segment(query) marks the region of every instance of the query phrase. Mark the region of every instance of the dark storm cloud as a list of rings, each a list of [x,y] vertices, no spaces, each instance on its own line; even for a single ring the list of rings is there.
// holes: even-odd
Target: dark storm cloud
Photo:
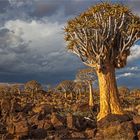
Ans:
[[[59,22],[63,22],[67,20],[69,17],[70,16],[74,16],[80,14],[80,12],[81,12],[89,7],[89,6],[94,4],[98,2],[99,1],[94,1],[88,0],[84,1],[84,0],[81,1],[77,0],[30,0],[32,1],[26,0],[8,0],[10,1],[10,5],[9,8],[5,9],[5,13],[3,21],[4,20],[17,19],[29,20],[30,21],[32,19],[41,19],[45,17],[49,18],[48,19],[53,21],[56,20]],[[58,13],[62,14],[61,18],[56,16],[56,15],[60,14]]]
[[[9,1],[7,0],[1,0],[0,3],[0,13],[2,13],[6,11],[6,10],[10,5]]]
[[[60,3],[56,2],[51,1],[53,2],[49,1],[37,1],[34,6],[35,6],[34,10],[31,14],[31,16],[35,16],[40,18],[44,16],[50,16],[54,14],[60,9],[60,5],[57,5]]]
[[[54,16],[56,19],[55,15],[57,15],[60,11],[63,15],[62,17],[57,19],[57,21],[66,21],[69,17],[70,16],[75,16],[79,14],[83,11],[85,10],[92,5],[96,5],[95,4],[100,2],[100,0],[8,0],[2,1],[4,0],[0,1],[0,8],[3,12],[4,13],[3,16],[0,15],[3,21],[9,20],[12,19],[17,19],[30,20],[35,18],[40,19],[44,17],[48,17],[47,18]],[[139,8],[139,1],[119,0],[114,0],[111,2],[116,2],[124,4],[128,6],[138,13],[139,13],[140,9]],[[51,18],[50,19],[51,21]]]
[[[53,0],[48,0],[44,1],[40,0],[35,3],[35,8],[32,14],[34,16],[40,17],[47,16],[51,16],[60,10],[62,10],[63,9],[66,16],[70,15],[74,15],[77,14],[82,11],[86,9],[89,5],[92,5],[98,2],[95,1],[87,0],[86,1],[82,0],[83,1],[73,0],[57,0],[59,1]]]
[[[11,18],[18,17],[28,16],[41,18],[45,16],[51,16],[55,14],[60,10],[63,10],[65,15],[65,16],[72,15],[76,15],[85,10],[90,6],[95,4],[101,2],[100,0],[1,0],[0,3],[0,9],[2,12],[6,12],[7,16],[9,14]],[[131,1],[133,0],[112,0],[112,2],[118,2],[126,5],[136,11],[140,11],[139,8],[139,1],[137,0]],[[7,11],[8,9],[8,13]]]
[[[29,42],[25,42],[20,35],[18,36],[14,34],[14,32],[9,29],[5,28],[2,28],[0,31],[0,67],[1,73],[5,73],[7,74],[14,73],[18,73],[20,72],[18,68],[20,64],[21,65],[22,64],[22,60],[25,60],[21,57],[24,56],[25,56],[26,53],[30,51],[28,50]]]
[[[45,16],[51,16],[57,13],[58,11],[63,10],[65,15],[66,16],[73,15],[77,15],[81,13],[81,12],[85,10],[89,7],[98,3],[102,1],[98,0],[56,0],[58,1],[54,0],[39,0],[41,1],[36,1],[34,5],[34,9],[31,13],[30,12],[31,16],[35,16],[36,17],[41,18]],[[129,7],[133,10],[137,12],[139,12],[140,11],[139,6],[139,4],[140,2],[136,0],[133,1],[129,0],[112,0],[112,2],[117,3],[119,3],[127,5]]]

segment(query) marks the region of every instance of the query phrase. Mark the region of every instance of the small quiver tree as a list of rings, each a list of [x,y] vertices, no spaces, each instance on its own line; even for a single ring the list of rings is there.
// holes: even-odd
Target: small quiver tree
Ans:
[[[80,100],[81,99],[84,94],[85,96],[84,92],[85,94],[88,89],[87,83],[86,83],[83,81],[75,79],[74,81],[75,83],[74,90],[75,98],[76,100]]]
[[[27,81],[29,82],[25,83],[24,88],[25,92],[29,92],[33,94],[39,91],[40,90],[42,90],[42,88],[41,84],[34,80],[30,80],[32,81]]]
[[[92,107],[94,106],[93,91],[92,83],[97,79],[96,77],[95,70],[92,68],[84,68],[86,69],[82,69],[77,72],[76,77],[76,81],[84,81],[86,84],[87,82],[87,84],[89,88],[89,106]]]
[[[72,95],[73,97],[72,92],[73,94],[74,85],[75,83],[73,81],[69,80],[65,80],[63,81],[58,85],[57,85],[56,89],[64,93],[65,98],[67,98],[67,95],[70,94],[71,94],[71,98],[73,98]]]
[[[13,95],[14,94],[16,93],[21,94],[20,85],[16,84],[15,84],[10,87],[10,91]]]
[[[140,39],[140,18],[132,13],[128,8],[123,5],[106,3],[101,3],[93,6],[75,18],[68,21],[65,30],[65,39],[67,42],[67,49],[79,56],[83,63],[95,69],[98,76],[99,85],[100,91],[100,111],[97,117],[97,121],[101,119],[109,114],[122,114],[124,113],[118,99],[118,93],[116,81],[115,76],[115,68],[123,68],[126,64],[127,58],[130,54],[130,48],[134,43]]]

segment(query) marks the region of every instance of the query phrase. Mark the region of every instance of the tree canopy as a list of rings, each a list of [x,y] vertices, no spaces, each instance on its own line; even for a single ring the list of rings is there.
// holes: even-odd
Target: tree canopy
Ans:
[[[132,13],[130,9],[125,6],[120,4],[101,3],[91,7],[90,8],[73,19],[69,20],[64,30],[65,30],[65,39],[67,42],[67,48],[80,57],[84,64],[88,65],[89,66],[94,67],[100,70],[104,70],[106,68],[106,64],[109,62],[111,64],[116,68],[120,68],[125,66],[127,58],[130,54],[130,48],[136,41],[140,39],[140,18]]]
[[[92,68],[84,68],[86,69],[81,69],[77,72],[76,76],[76,80],[79,81],[95,81],[97,78],[95,70]]]
[[[31,92],[35,92],[39,90],[42,90],[42,87],[40,83],[39,83],[35,80],[30,80],[32,81],[28,81],[27,84],[26,82],[24,87],[25,91]]]

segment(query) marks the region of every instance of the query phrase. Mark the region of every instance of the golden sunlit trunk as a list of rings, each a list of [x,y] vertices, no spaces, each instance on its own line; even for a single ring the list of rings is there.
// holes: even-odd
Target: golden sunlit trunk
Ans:
[[[93,83],[89,82],[89,106],[92,107],[94,106],[93,93],[92,84]]]
[[[98,121],[106,116],[110,114],[123,114],[123,111],[119,102],[118,96],[118,92],[117,85],[115,77],[115,68],[111,65],[107,65],[106,68],[106,73],[101,72],[97,72],[99,84],[100,92],[100,111],[97,117],[97,119]]]

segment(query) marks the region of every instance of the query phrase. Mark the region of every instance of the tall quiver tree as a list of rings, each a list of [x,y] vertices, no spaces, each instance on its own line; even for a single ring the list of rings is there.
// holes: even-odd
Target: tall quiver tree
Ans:
[[[119,102],[117,86],[115,76],[115,68],[123,68],[126,64],[127,58],[130,54],[130,48],[134,43],[140,39],[140,18],[132,13],[128,8],[123,5],[106,3],[102,3],[94,6],[90,8],[75,18],[68,21],[65,30],[65,39],[67,42],[67,48],[72,52],[79,56],[84,64],[94,68],[96,70],[98,77],[100,92],[100,111],[96,119],[99,120],[111,113],[114,114],[122,114],[124,113]]]
[[[84,68],[86,69],[82,69],[77,72],[76,76],[76,80],[79,81],[83,81],[88,85],[89,89],[89,106],[92,107],[94,106],[93,91],[92,83],[97,79],[96,76],[95,70],[92,68]]]

